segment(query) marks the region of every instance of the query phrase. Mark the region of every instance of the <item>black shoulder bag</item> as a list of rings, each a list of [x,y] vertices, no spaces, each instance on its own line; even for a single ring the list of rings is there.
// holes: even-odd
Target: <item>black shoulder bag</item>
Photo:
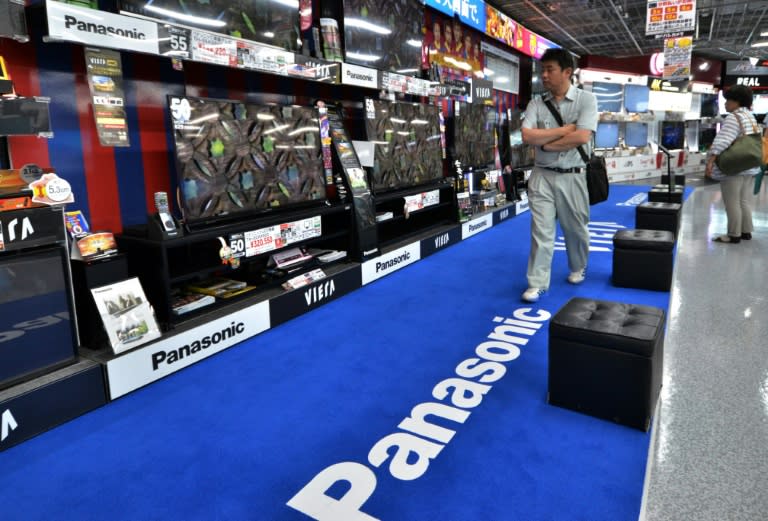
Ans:
[[[583,147],[579,146],[577,149],[586,165],[586,175],[589,198],[589,203],[591,206],[604,201],[608,198],[609,192],[609,183],[607,173],[606,163],[604,157],[593,154],[589,158]],[[563,121],[559,112],[548,98],[545,103],[559,125],[563,127]]]

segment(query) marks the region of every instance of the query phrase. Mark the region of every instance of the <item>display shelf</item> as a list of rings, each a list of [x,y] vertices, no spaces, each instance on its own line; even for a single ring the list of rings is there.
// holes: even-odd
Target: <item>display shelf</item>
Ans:
[[[289,209],[217,226],[209,230],[199,230],[176,238],[157,240],[148,238],[145,229],[128,230],[117,237],[118,247],[128,255],[131,272],[137,274],[163,328],[168,330],[181,322],[209,313],[213,309],[242,301],[250,301],[289,278],[289,274],[268,269],[269,255],[287,247],[312,246],[351,252],[355,247],[351,230],[353,226],[351,204],[323,206],[294,210]],[[212,276],[221,276],[244,282],[256,288],[228,299],[217,299],[216,303],[192,312],[174,316],[171,306],[172,291]],[[240,262],[236,269],[223,263],[220,254],[222,243],[227,244]],[[256,247],[252,245],[267,237],[267,246]],[[307,270],[314,265],[306,264],[300,268]],[[279,235],[275,240],[271,239],[276,231]]]

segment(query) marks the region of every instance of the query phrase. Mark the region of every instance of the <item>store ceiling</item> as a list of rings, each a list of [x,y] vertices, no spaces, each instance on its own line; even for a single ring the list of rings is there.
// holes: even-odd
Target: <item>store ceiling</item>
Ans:
[[[662,40],[644,36],[648,0],[498,0],[495,4],[502,11],[529,29],[581,56],[586,55],[606,56],[619,58],[652,54],[662,50]],[[751,44],[760,41],[768,41],[768,37],[761,37],[759,33],[768,31],[768,0],[735,1],[729,0],[697,0],[697,33],[694,40],[694,54],[703,57],[724,60],[736,60],[749,57],[768,58],[768,47],[752,48]]]

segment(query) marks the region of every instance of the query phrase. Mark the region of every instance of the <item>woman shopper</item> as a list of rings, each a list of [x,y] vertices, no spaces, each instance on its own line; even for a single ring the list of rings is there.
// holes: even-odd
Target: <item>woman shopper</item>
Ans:
[[[754,199],[754,176],[760,173],[760,166],[742,171],[732,175],[725,175],[715,164],[718,155],[722,153],[739,137],[744,134],[760,133],[761,129],[750,110],[753,100],[753,93],[749,87],[742,85],[736,85],[724,92],[725,106],[728,114],[708,153],[705,174],[707,178],[719,181],[727,218],[727,234],[714,237],[712,241],[733,244],[739,243],[742,239],[751,240],[753,227],[752,214],[752,206]]]

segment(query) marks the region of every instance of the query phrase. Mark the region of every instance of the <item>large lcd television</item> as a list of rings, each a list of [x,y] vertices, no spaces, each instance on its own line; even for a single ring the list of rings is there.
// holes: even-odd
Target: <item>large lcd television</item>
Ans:
[[[619,143],[619,122],[599,122],[597,128],[595,135],[595,147],[601,149],[618,147]]]
[[[366,99],[365,127],[368,141],[373,142],[375,147],[372,185],[374,192],[378,193],[430,183],[443,177],[443,157],[439,110],[437,106],[417,103],[399,102]]]
[[[464,169],[472,168],[476,169],[486,167],[494,163],[496,123],[496,112],[494,107],[486,105],[473,104],[455,100],[451,129],[451,155],[452,161],[459,161]]]
[[[716,128],[702,128],[699,132],[699,145],[700,149],[708,150],[711,146],[716,136],[717,132]]]
[[[387,71],[392,71],[408,75],[415,75],[421,70],[422,34],[424,11],[423,1],[417,0],[344,0],[344,35],[345,61]]]
[[[592,91],[597,99],[597,108],[599,112],[621,112],[623,99],[623,87],[621,84],[602,82],[594,82],[592,85]]]
[[[685,123],[681,121],[662,121],[660,124],[660,144],[669,150],[683,149],[685,142]]]
[[[510,164],[513,169],[519,169],[533,166],[535,157],[535,146],[524,144],[522,138],[522,126],[524,115],[523,111],[516,110],[511,112],[509,119],[510,160]]]
[[[638,122],[627,122],[625,128],[624,142],[627,147],[644,147],[648,145],[648,127],[646,123]]]
[[[117,0],[121,12],[139,15],[179,25],[192,27],[277,46],[294,52],[301,49],[300,29],[299,1],[273,0],[252,0],[231,2],[224,0]]]
[[[649,106],[650,89],[645,85],[639,85],[627,84],[624,88],[624,106],[627,112],[632,113],[644,113],[649,111]]]
[[[261,105],[229,100],[169,96],[175,148],[176,172],[180,194],[180,208],[188,224],[217,221],[228,217],[297,205],[321,202],[327,199],[322,157],[318,116],[315,108],[290,105]]]

